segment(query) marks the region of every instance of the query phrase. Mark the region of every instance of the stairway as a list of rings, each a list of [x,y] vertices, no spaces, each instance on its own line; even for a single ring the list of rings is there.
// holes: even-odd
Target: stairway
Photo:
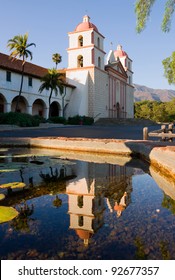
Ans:
[[[140,119],[130,118],[126,119],[122,118],[121,119],[113,118],[100,118],[93,124],[96,125],[108,126],[111,125],[131,125],[148,126],[155,125],[156,123],[150,120],[144,119]]]

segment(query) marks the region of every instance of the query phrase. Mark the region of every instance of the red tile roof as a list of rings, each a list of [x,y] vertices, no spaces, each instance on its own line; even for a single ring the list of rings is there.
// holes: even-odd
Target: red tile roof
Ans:
[[[2,69],[9,70],[14,72],[21,73],[22,65],[22,61],[18,59],[13,61],[10,59],[9,55],[8,55],[1,53],[0,54],[0,69]],[[31,63],[27,62],[25,64],[24,70],[24,74],[34,77],[39,78],[39,79],[45,75],[48,71],[48,69]],[[57,69],[58,73],[62,73],[65,80],[64,85],[68,87],[75,88],[75,86],[70,84],[66,82],[66,69]]]
[[[0,54],[0,68],[12,71],[19,73],[21,73],[22,61],[18,59],[19,60],[16,60],[12,61],[8,55],[1,53]],[[47,73],[48,69],[28,62],[25,63],[24,72],[27,76],[28,75],[39,78],[43,77],[46,73]]]

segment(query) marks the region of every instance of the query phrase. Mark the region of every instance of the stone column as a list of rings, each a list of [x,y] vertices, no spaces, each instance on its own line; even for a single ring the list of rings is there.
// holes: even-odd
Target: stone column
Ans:
[[[27,109],[27,113],[31,115],[32,115],[32,106],[28,106]]]
[[[49,117],[49,107],[45,107],[44,114],[44,118],[48,119]]]
[[[5,104],[4,108],[4,112],[8,112],[6,113],[11,112],[11,103],[5,103],[4,106]]]

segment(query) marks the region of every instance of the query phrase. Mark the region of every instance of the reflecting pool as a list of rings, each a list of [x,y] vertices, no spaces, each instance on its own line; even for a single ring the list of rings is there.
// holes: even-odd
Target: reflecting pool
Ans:
[[[53,150],[15,149],[0,149],[0,259],[7,259],[112,259],[175,259],[175,183],[169,181],[155,170],[137,159],[109,156],[110,157],[87,154],[76,154],[72,153],[66,154],[62,152]]]

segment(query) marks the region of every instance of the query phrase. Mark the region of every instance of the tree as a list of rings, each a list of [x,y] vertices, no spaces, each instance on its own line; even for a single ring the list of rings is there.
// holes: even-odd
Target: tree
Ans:
[[[62,56],[58,53],[56,53],[52,55],[52,59],[53,61],[56,65],[56,70],[57,68],[58,62],[59,64],[62,60]]]
[[[152,7],[156,1],[157,0],[137,0],[135,6],[135,11],[137,19],[137,24],[136,29],[139,33],[146,27],[146,23],[150,15]],[[165,9],[161,27],[163,32],[169,32],[170,30],[171,24],[171,20],[174,12],[175,6],[175,0],[167,0],[166,4],[165,5]]]
[[[50,90],[49,101],[49,119],[51,116],[50,107],[52,95],[53,91],[57,95],[60,90],[60,92],[61,96],[63,93],[63,75],[57,72],[58,71],[54,68],[52,69],[48,69],[48,73],[43,77],[42,77],[41,81],[42,83],[39,89],[40,94],[44,89]]]
[[[13,61],[19,58],[19,59],[22,58],[21,73],[21,81],[19,93],[16,105],[15,111],[18,111],[18,107],[20,98],[22,91],[23,84],[24,72],[25,63],[28,57],[32,60],[33,56],[31,51],[28,48],[32,46],[37,46],[33,43],[28,43],[28,33],[27,33],[23,35],[17,35],[12,38],[13,39],[8,40],[8,42],[7,46],[11,52],[10,55],[10,57],[12,60]]]
[[[152,7],[156,1],[157,0],[137,0],[135,6],[135,11],[137,19],[137,22],[136,29],[139,34],[146,27],[146,23],[150,15]],[[175,0],[167,0],[165,5],[165,9],[161,27],[163,32],[169,32],[171,28],[171,22],[172,18],[175,8]],[[162,63],[164,67],[164,75],[168,80],[169,84],[175,84],[175,52],[173,52],[171,56],[163,60]]]
[[[162,61],[162,63],[164,67],[164,74],[167,79],[169,84],[175,84],[175,50],[170,57],[168,57]]]

